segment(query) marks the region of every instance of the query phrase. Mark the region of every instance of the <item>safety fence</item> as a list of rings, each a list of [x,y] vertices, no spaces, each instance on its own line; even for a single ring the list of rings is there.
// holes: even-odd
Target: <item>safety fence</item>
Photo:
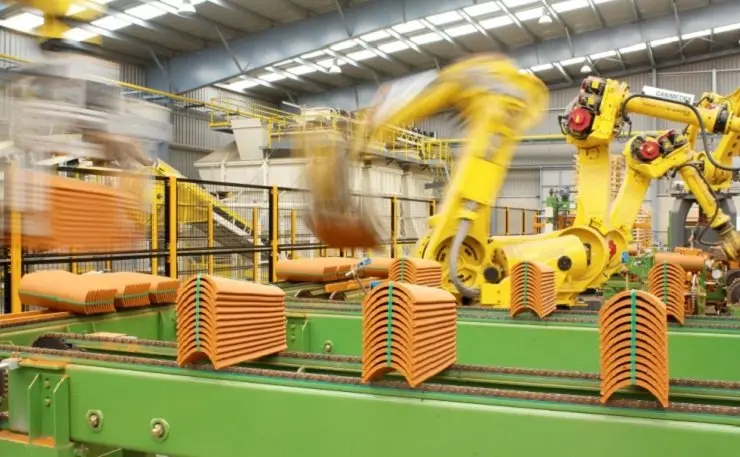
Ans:
[[[22,274],[43,269],[62,269],[81,274],[99,271],[136,271],[178,277],[201,273],[262,282],[276,282],[275,265],[281,259],[293,259],[323,256],[344,256],[349,257],[414,255],[416,245],[428,230],[428,218],[436,212],[436,201],[429,199],[418,199],[395,196],[362,196],[362,204],[371,208],[378,218],[382,237],[382,244],[374,251],[328,248],[315,238],[304,222],[307,213],[308,192],[300,189],[195,180],[169,176],[154,176],[149,173],[127,173],[101,169],[59,168],[57,173],[78,179],[105,184],[139,194],[143,203],[136,217],[144,237],[132,244],[110,247],[103,252],[55,251],[35,252],[21,249],[20,217],[16,212],[2,215],[2,222],[11,224],[4,254],[0,258],[4,311],[21,310],[16,291]],[[494,208],[492,234],[535,234],[533,211],[508,208]],[[90,208],[91,216],[95,215],[95,208]]]

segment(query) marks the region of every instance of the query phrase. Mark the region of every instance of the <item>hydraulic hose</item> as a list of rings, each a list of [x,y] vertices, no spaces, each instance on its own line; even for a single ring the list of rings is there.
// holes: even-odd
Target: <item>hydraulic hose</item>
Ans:
[[[461,220],[458,226],[458,229],[452,241],[450,252],[449,270],[450,278],[453,284],[462,295],[468,298],[477,298],[480,292],[478,289],[470,288],[464,285],[458,276],[457,271],[457,261],[460,250],[468,233],[471,222],[470,220]]]

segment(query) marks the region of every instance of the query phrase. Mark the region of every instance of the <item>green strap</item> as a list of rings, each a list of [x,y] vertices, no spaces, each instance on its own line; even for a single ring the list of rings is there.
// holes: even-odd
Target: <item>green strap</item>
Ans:
[[[400,263],[400,276],[399,280],[402,282],[405,282],[406,278],[405,277],[405,272],[406,260],[405,258],[401,258]]]
[[[663,301],[667,306],[668,296],[668,263],[664,261],[663,266]]]
[[[631,336],[630,359],[630,368],[631,384],[635,386],[636,378],[636,346],[637,338],[636,329],[637,331],[636,323],[636,314],[637,309],[636,304],[636,290],[632,288],[631,293],[631,320],[630,324],[631,328]]]
[[[528,288],[529,266],[529,262],[524,262],[523,281],[523,296],[524,294],[522,306],[526,307],[527,305],[528,307]]]
[[[196,350],[200,352],[200,296],[201,276],[200,272],[196,277],[195,300],[195,334]]]
[[[391,365],[391,358],[392,336],[393,303],[393,282],[389,282],[388,292],[387,307],[387,331],[386,364],[389,368]]]

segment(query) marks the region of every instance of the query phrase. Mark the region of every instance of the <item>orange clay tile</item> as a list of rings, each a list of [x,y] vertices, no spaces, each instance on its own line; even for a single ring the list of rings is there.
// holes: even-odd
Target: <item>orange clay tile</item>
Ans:
[[[442,267],[437,261],[414,258],[410,258],[404,257],[395,259],[392,261],[389,272],[389,280],[432,287],[441,287],[442,283]]]
[[[13,171],[6,183],[6,206],[21,213],[23,247],[39,250],[73,248],[79,251],[98,251],[113,248],[131,248],[138,242],[144,239],[143,229],[135,223],[141,211],[140,202],[131,194],[109,186],[64,177],[29,171]]]
[[[599,313],[601,385],[601,402],[606,404],[617,391],[632,386],[640,387],[648,391],[664,409],[669,403],[669,390],[667,316],[666,306],[654,295],[648,292],[632,290],[619,293],[604,303]]]
[[[383,279],[387,279],[389,276],[390,269],[392,262],[396,259],[388,257],[370,257],[371,263],[364,268],[363,271],[364,276],[369,277],[373,277]]]
[[[26,274],[21,278],[19,292],[21,302],[25,305],[41,307],[57,311],[66,311],[78,314],[97,314],[115,311],[114,300],[117,292],[115,288],[97,283],[90,275],[78,275],[62,270],[43,270]]]
[[[516,264],[511,270],[510,316],[515,317],[525,311],[530,311],[536,314],[541,319],[547,317],[556,310],[556,292],[555,273],[553,269],[539,263],[526,261]]]
[[[196,275],[182,284],[178,292],[176,308],[177,328],[178,365],[182,366],[208,359],[217,370],[278,353],[287,349],[287,340],[285,302],[285,292],[278,287],[205,275]]]
[[[136,279],[127,276],[115,275],[108,273],[96,273],[84,274],[85,277],[90,277],[93,282],[100,287],[114,288],[116,291],[114,302],[116,308],[133,308],[147,306],[150,304],[149,297],[150,283],[142,281],[140,278]]]
[[[318,258],[282,260],[277,261],[276,269],[277,279],[282,281],[303,282],[327,282],[346,278],[345,274],[351,270],[359,261],[353,258],[335,257],[322,257]]]
[[[389,281],[380,284],[365,296],[362,305],[363,326],[362,369],[362,382],[367,383],[373,381],[394,370],[400,372],[410,386],[414,388],[454,364],[456,360],[456,301],[453,295],[441,289],[398,282]]]
[[[317,217],[317,213],[312,211],[310,215],[306,219],[306,223],[308,227],[321,242],[332,248],[373,248],[379,245],[381,240],[377,232],[372,223],[359,215],[355,215],[340,213],[336,213],[318,212],[322,215]]]
[[[654,265],[649,272],[648,277],[648,291],[663,301],[666,307],[668,316],[683,326],[685,322],[686,304],[686,294],[687,290],[686,281],[687,275],[685,270],[679,265],[665,262],[663,263]]]
[[[124,277],[128,281],[145,283],[149,284],[148,295],[151,304],[168,304],[175,303],[177,298],[177,294],[180,284],[179,280],[163,276],[153,275],[144,273],[130,272],[113,272],[111,273],[103,273],[107,275]]]
[[[654,265],[666,263],[673,264],[679,266],[686,271],[693,272],[699,271],[705,268],[705,258],[701,255],[682,254],[675,252],[661,252],[654,255]]]

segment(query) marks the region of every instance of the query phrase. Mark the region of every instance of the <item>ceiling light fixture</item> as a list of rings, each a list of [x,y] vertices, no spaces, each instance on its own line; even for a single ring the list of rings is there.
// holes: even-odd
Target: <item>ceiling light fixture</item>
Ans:
[[[333,59],[332,64],[328,71],[330,72],[328,73],[337,74],[342,72],[342,71],[338,64],[336,59]]]
[[[178,14],[186,16],[191,16],[196,14],[196,11],[194,6],[193,5],[192,0],[182,0],[181,4],[178,10]]]
[[[538,24],[544,25],[553,23],[552,22],[552,18],[547,14],[544,14],[540,16],[538,20]]]
[[[588,74],[592,72],[592,69],[590,65],[586,64],[585,64],[581,67],[580,72],[583,74]]]

